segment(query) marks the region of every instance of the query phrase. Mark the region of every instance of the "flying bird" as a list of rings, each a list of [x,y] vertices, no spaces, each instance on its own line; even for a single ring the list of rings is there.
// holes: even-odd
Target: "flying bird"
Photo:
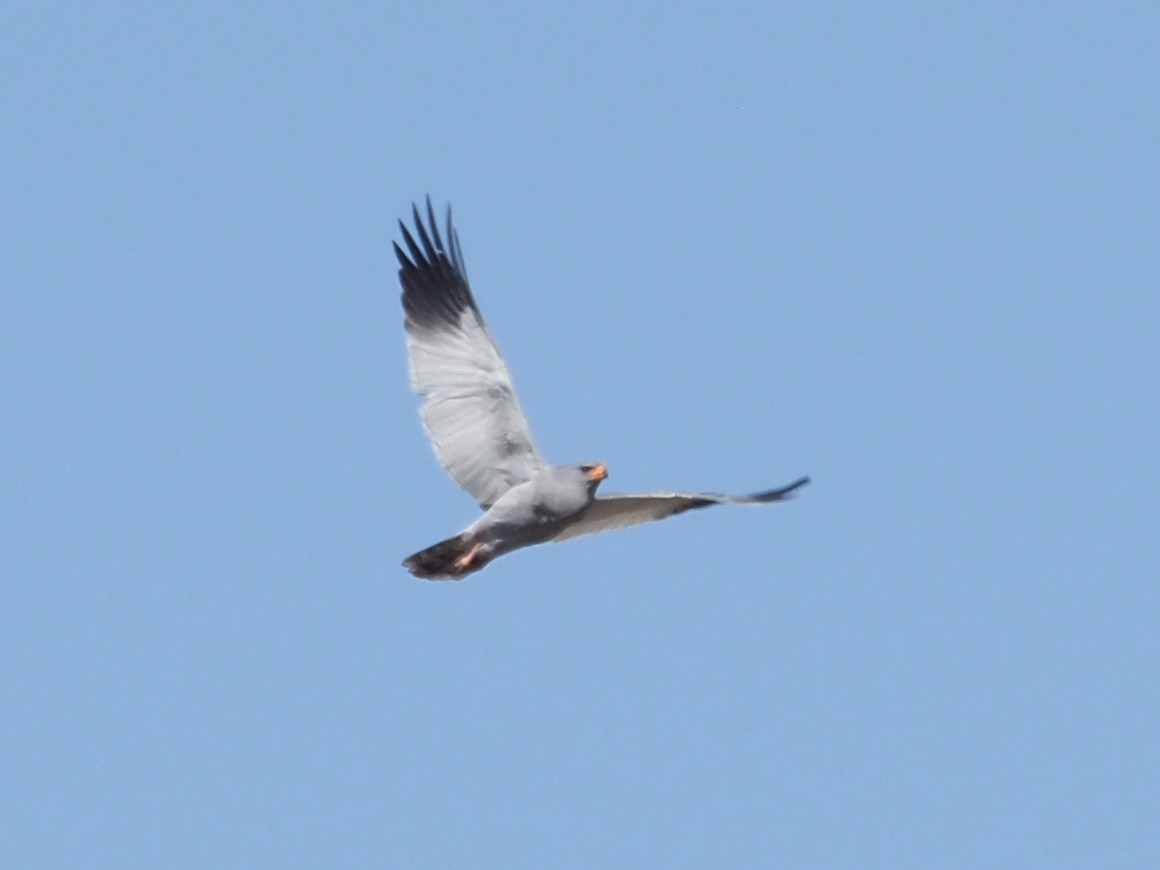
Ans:
[[[786,486],[749,495],[679,492],[597,495],[597,488],[609,474],[603,462],[589,461],[556,466],[547,462],[536,447],[503,359],[470,290],[458,237],[448,207],[444,235],[440,234],[429,196],[425,226],[417,206],[413,206],[414,235],[401,220],[399,224],[405,250],[396,242],[412,388],[422,397],[421,416],[439,462],[455,481],[478,501],[484,513],[460,533],[407,557],[402,564],[415,576],[431,579],[459,579],[482,568],[499,556],[526,546],[635,525],[718,504],[752,504],[782,501],[810,480],[805,476]]]

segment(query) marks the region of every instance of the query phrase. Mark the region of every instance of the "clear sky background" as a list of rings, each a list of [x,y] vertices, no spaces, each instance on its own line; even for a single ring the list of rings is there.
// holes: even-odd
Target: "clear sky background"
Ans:
[[[623,4],[381,3],[9,3],[0,14],[0,584],[0,849],[5,867],[1160,867],[1160,409],[1160,59],[1156,3]],[[476,509],[435,464],[408,388],[392,242],[398,218],[427,193],[453,205],[475,294],[506,356],[541,448],[557,462],[598,457],[611,468],[606,491],[675,487],[752,491],[811,474],[814,482],[789,504],[704,511],[639,529],[519,552],[461,583],[425,583],[406,574],[399,560],[469,523]]]

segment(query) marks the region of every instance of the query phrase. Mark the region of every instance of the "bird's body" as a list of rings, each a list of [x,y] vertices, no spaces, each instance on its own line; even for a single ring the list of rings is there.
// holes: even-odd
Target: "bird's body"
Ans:
[[[426,227],[416,207],[413,211],[418,243],[404,224],[400,223],[406,253],[396,244],[413,388],[425,399],[420,413],[440,463],[456,481],[479,501],[485,513],[460,533],[416,553],[402,562],[415,575],[431,579],[457,579],[480,569],[499,556],[519,548],[659,519],[691,509],[726,503],[760,503],[782,500],[809,480],[804,477],[786,487],[746,496],[699,493],[655,493],[597,496],[596,490],[608,472],[599,461],[552,466],[539,454],[515,395],[507,369],[471,294],[458,241],[448,212],[445,245],[428,199]]]
[[[550,466],[537,471],[532,478],[509,489],[473,523],[457,535],[411,556],[403,563],[413,572],[432,579],[458,577],[479,569],[500,555],[553,538],[586,512],[595,499],[595,490],[605,476],[602,464],[579,464],[559,467]],[[456,565],[469,553],[471,559]]]

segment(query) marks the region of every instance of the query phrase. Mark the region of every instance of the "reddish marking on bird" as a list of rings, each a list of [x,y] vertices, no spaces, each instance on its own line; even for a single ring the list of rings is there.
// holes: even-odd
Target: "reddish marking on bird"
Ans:
[[[456,573],[464,573],[472,564],[479,551],[483,545],[481,541],[476,541],[465,554],[454,560],[453,565]]]

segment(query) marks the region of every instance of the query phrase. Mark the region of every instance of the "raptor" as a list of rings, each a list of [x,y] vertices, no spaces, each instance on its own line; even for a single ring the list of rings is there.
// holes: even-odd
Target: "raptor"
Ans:
[[[547,462],[537,448],[515,394],[510,375],[471,292],[458,237],[448,208],[443,235],[428,197],[425,224],[416,205],[412,207],[414,232],[400,221],[402,244],[393,243],[398,262],[412,387],[422,397],[421,416],[439,463],[480,505],[484,513],[464,530],[406,558],[402,564],[416,576],[431,579],[459,579],[480,569],[499,556],[522,547],[635,525],[718,504],[759,504],[785,500],[810,480],[805,476],[785,486],[747,495],[669,491],[632,494],[597,495],[597,489],[609,474],[603,462],[588,461],[556,466]]]

